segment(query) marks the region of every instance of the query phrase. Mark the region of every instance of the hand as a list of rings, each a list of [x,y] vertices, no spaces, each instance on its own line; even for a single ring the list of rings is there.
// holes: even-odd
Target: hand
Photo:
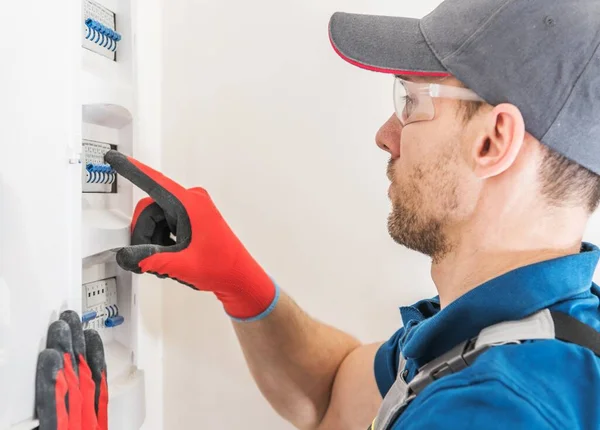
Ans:
[[[246,249],[230,228],[214,204],[206,190],[200,188],[186,189],[160,173],[132,158],[113,150],[105,154],[105,159],[117,172],[151,196],[141,200],[135,208],[132,223],[132,244],[118,251],[116,258],[121,268],[137,273],[151,273],[161,277],[168,277],[195,289],[213,292],[222,303],[228,315],[237,320],[254,320],[266,316],[274,307],[279,296],[277,287]]]
[[[99,334],[94,330],[90,329],[83,331],[82,324],[77,313],[73,311],[66,311],[61,314],[60,319],[49,325],[46,348],[38,356],[36,379],[36,411],[40,424],[40,430],[107,430],[108,426],[107,414],[108,398],[108,389],[103,345]]]

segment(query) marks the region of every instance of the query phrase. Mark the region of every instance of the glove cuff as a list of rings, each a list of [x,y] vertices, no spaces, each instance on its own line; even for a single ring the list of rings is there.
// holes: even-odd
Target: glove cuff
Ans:
[[[220,285],[213,285],[211,289],[222,303],[227,315],[240,321],[255,321],[266,317],[276,305],[279,297],[279,290],[273,279],[240,243],[240,252],[235,256],[235,260],[228,272],[227,276],[220,280]]]
[[[280,294],[280,287],[271,279],[273,283],[274,289],[274,296],[271,302],[268,307],[256,316],[246,317],[237,317],[231,314],[227,309],[225,306],[225,311],[229,317],[233,320],[237,322],[252,322],[260,320],[266,317],[273,311],[277,304],[279,300]]]

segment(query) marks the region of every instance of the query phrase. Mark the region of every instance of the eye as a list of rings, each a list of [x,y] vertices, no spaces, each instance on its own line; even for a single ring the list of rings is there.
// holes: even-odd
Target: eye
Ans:
[[[404,107],[404,115],[407,119],[408,118],[412,115],[415,105],[415,101],[408,95],[407,95],[403,97]]]

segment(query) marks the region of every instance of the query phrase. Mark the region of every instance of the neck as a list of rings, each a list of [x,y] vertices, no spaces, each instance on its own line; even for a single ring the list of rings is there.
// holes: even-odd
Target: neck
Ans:
[[[455,234],[451,252],[432,265],[431,274],[439,294],[441,307],[445,307],[464,294],[489,280],[518,268],[551,259],[578,253],[581,247],[582,235],[587,218],[583,212],[576,214],[571,209],[568,214],[555,214],[551,217],[540,217],[534,221],[526,222],[516,219],[514,223],[507,223],[504,218],[500,228],[496,225],[490,227],[489,221],[480,223],[461,229],[463,234]]]

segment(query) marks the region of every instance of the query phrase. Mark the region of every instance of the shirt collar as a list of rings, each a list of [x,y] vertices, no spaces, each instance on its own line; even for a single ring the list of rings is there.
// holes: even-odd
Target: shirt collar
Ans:
[[[520,319],[567,298],[589,290],[597,263],[600,257],[600,249],[592,244],[584,242],[580,253],[544,261],[516,269],[484,283],[465,294],[440,311],[439,297],[421,301],[412,306],[400,308],[405,329],[402,341],[403,355],[408,359],[415,359],[421,366],[461,342],[477,335],[484,327],[504,321]]]

